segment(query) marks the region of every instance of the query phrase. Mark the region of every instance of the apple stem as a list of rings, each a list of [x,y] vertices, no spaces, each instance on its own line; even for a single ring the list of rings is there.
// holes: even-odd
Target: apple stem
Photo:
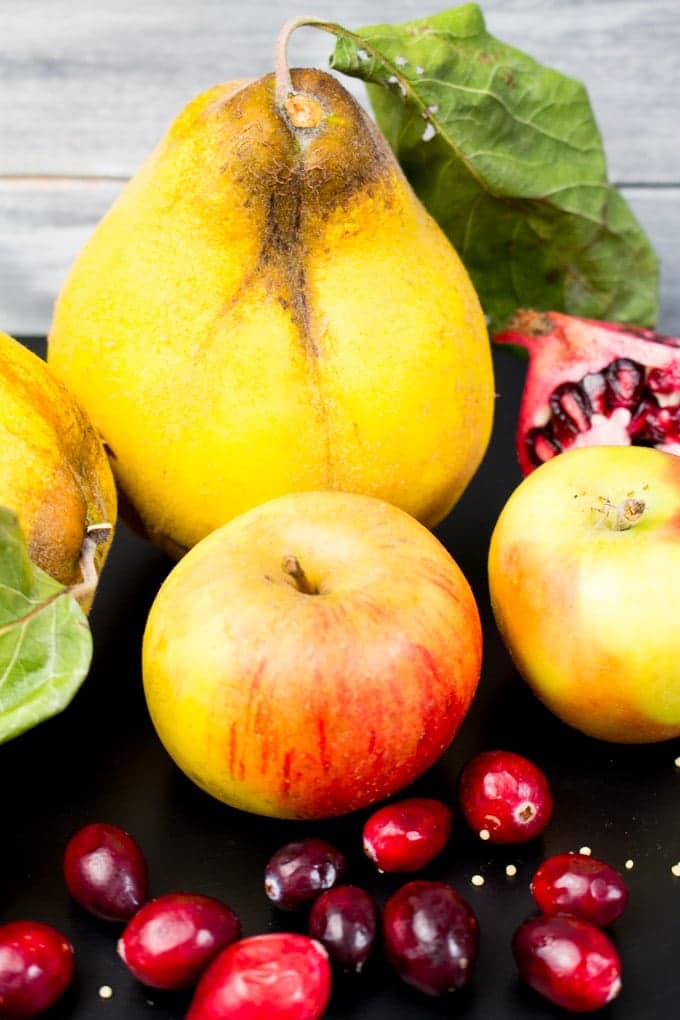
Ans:
[[[282,561],[282,570],[291,577],[298,591],[304,594],[312,595],[318,594],[318,590],[310,582],[297,557],[291,554],[284,557]]]
[[[645,511],[646,505],[644,501],[636,498],[626,498],[616,505],[607,499],[601,498],[601,505],[594,507],[594,510],[602,515],[599,523],[603,524],[612,530],[619,531],[627,530],[639,522]]]

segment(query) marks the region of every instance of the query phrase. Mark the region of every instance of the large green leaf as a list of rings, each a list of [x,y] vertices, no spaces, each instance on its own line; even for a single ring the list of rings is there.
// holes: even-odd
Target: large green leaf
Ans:
[[[68,704],[86,676],[92,656],[92,638],[87,619],[74,597],[60,584],[30,561],[16,516],[12,511],[0,506],[0,743],[15,737],[43,720],[59,712]]]
[[[583,84],[546,67],[488,34],[478,5],[466,4],[431,17],[402,24],[369,27],[338,37],[331,67],[365,80],[377,121],[419,197],[450,238],[470,272],[493,330],[502,326],[517,307],[529,307],[652,326],[657,319],[658,263],[651,245],[624,198],[609,184],[601,137]]]

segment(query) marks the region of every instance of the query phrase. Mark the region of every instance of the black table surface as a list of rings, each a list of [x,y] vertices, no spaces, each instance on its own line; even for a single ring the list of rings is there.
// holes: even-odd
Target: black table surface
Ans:
[[[501,507],[520,478],[514,450],[514,430],[525,365],[504,351],[495,353],[497,380],[496,422],[490,449],[472,485],[437,532],[472,584],[483,618],[485,645],[482,679],[474,705],[448,752],[409,792],[446,798],[454,808],[454,830],[446,851],[419,875],[450,881],[475,909],[481,928],[480,958],[471,988],[440,1000],[430,999],[400,983],[378,955],[359,978],[336,977],[326,1016],[330,1020],[407,1020],[454,1016],[474,1020],[535,1020],[565,1015],[518,982],[510,948],[513,931],[534,910],[528,887],[532,872],[546,855],[586,847],[624,872],[631,890],[628,911],[612,930],[623,963],[623,990],[618,1000],[597,1014],[608,1020],[667,1020],[680,1012],[680,881],[670,869],[680,858],[680,769],[673,764],[680,753],[680,740],[647,746],[620,746],[597,742],[567,728],[544,709],[518,677],[496,633],[488,602],[486,560],[489,537]],[[120,524],[91,616],[95,650],[91,673],[68,710],[0,749],[2,780],[2,921],[28,917],[55,925],[73,942],[77,961],[76,981],[49,1014],[50,1020],[180,1020],[186,1012],[189,994],[153,992],[134,981],[115,953],[120,926],[93,919],[71,901],[63,883],[61,863],[65,843],[78,828],[93,821],[110,821],[135,834],[149,862],[152,895],[181,889],[222,897],[240,915],[245,935],[274,930],[304,930],[304,918],[277,912],[263,894],[263,871],[269,856],[283,843],[310,833],[333,840],[348,854],[351,880],[370,889],[381,904],[405,877],[379,875],[361,852],[361,827],[367,811],[328,821],[299,823],[255,817],[220,804],[193,786],[175,767],[156,738],[146,710],[141,684],[140,649],[146,614],[171,561]],[[555,814],[543,837],[521,847],[496,849],[467,832],[456,806],[456,781],[462,765],[474,752],[503,747],[532,757],[549,775],[555,799]],[[504,873],[508,862],[518,867],[514,879]],[[470,884],[475,873],[485,877],[483,886]],[[108,1000],[99,994],[105,984],[113,991]]]

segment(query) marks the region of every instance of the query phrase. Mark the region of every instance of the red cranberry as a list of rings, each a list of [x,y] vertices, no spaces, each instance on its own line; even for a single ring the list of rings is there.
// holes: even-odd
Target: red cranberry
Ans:
[[[524,922],[515,933],[512,946],[515,959],[521,978],[535,990],[557,1006],[576,1012],[588,1012],[602,1007],[617,996],[621,987],[621,967],[617,950],[606,934],[590,922],[565,914],[537,916]]]
[[[543,831],[552,814],[552,796],[546,777],[540,769],[526,758],[513,752],[496,750],[481,753],[469,761],[462,771],[460,786],[460,803],[467,822],[473,830],[494,843],[520,843],[532,839]]]
[[[312,837],[286,844],[272,856],[265,869],[265,891],[269,899],[280,909],[293,911],[302,908],[322,892],[332,887],[340,880],[346,869],[346,859],[339,849],[322,839]]]
[[[74,967],[73,948],[61,933],[45,923],[29,921],[14,921],[0,927],[0,1015],[4,1018],[27,1018],[38,1016],[49,1008],[63,993],[73,977]]]
[[[127,921],[146,899],[148,888],[147,866],[140,848],[129,834],[115,825],[96,823],[85,826],[72,837],[65,850],[63,866],[66,884],[72,896],[84,909],[100,918],[117,921]]]
[[[531,881],[531,892],[540,910],[547,914],[566,913],[575,915],[603,927],[617,920],[624,913],[628,899],[628,891],[622,876],[608,864],[589,855],[573,853],[564,853],[549,857],[539,866]]]
[[[241,930],[240,923],[235,913],[219,900],[204,895],[181,893],[169,893],[147,902],[128,923],[118,943],[118,952],[132,974],[141,982],[151,987],[173,990],[191,986],[220,951],[240,937]]]
[[[365,823],[363,831],[363,848],[368,857],[384,872],[414,872],[424,867],[444,849],[451,831],[451,811],[442,801],[426,798],[411,798],[383,806],[371,815]]]
[[[304,935],[288,933],[272,933],[245,938],[231,945],[218,956],[200,980],[185,1020],[318,1020],[324,1012],[330,995],[331,973],[326,951],[318,942]]]
[[[324,946],[332,960],[347,970],[359,972],[372,952],[377,928],[377,908],[374,900],[366,891],[356,886],[341,885],[322,893],[313,903],[309,918],[309,934]]]
[[[383,920],[385,947],[388,959],[404,981],[426,993],[435,996],[464,987],[471,979],[477,958],[479,935],[477,919],[469,906],[446,882],[417,880],[405,884],[390,897],[384,907]]]

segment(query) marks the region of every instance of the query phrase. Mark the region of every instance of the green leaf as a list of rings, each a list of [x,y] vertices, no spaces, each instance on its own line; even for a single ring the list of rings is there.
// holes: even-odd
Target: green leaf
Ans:
[[[9,740],[62,710],[71,700],[87,674],[92,657],[92,637],[86,617],[75,599],[68,590],[30,561],[16,514],[0,506],[0,743]]]
[[[466,4],[434,16],[402,24],[367,27],[338,38],[330,66],[365,81],[376,119],[418,196],[449,237],[469,270],[493,330],[500,328],[519,306],[643,325],[654,325],[658,312],[658,262],[652,246],[624,198],[609,184],[601,137],[584,86],[490,36],[477,4]]]

